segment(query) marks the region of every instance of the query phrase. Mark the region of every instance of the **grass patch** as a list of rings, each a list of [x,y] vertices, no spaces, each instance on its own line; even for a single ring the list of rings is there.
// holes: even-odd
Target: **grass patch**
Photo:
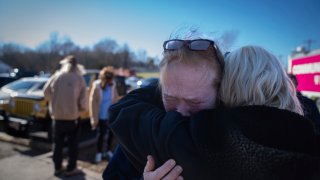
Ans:
[[[144,78],[157,77],[159,77],[159,72],[139,72],[138,74],[137,72],[137,76]]]

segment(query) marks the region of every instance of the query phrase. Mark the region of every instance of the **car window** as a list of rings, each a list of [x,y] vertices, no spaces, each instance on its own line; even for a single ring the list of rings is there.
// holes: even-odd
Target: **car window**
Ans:
[[[45,84],[45,82],[40,82],[40,85],[34,90],[42,90]]]
[[[98,73],[88,73],[82,76],[84,77],[86,84],[86,86],[89,87],[92,79],[93,77],[93,80],[96,80],[98,76]]]
[[[142,79],[140,83],[140,87],[143,87],[149,85],[153,83],[157,83],[159,80],[159,78],[145,78],[147,79]]]
[[[37,82],[33,81],[22,81],[19,80],[11,83],[10,83],[3,87],[4,89],[8,89],[13,91],[24,92],[28,91],[28,90],[34,86]]]
[[[83,75],[84,78],[85,79],[86,85],[88,88],[91,78],[91,74],[87,74]]]

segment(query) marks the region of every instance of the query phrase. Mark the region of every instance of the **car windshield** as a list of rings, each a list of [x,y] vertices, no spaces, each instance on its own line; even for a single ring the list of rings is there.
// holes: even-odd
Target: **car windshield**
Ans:
[[[38,86],[36,90],[42,90],[45,84],[45,82],[43,82],[39,85],[41,86]]]
[[[150,78],[142,79],[140,83],[139,82],[141,88],[142,87],[143,87],[153,83],[157,83],[159,80],[159,78],[152,78],[154,77]]]
[[[3,87],[4,90],[7,90],[21,92],[25,92],[32,88],[37,82],[35,81],[29,81],[19,80],[8,84]]]

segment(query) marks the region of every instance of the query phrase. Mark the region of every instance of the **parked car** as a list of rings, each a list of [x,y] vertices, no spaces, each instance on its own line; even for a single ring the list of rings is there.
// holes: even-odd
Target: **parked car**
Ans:
[[[24,77],[32,77],[37,76],[39,75],[37,71],[35,71],[23,69],[14,68],[9,74],[11,75],[9,76],[16,77],[18,79]]]
[[[159,78],[155,77],[152,77],[148,78],[142,79],[138,81],[137,82],[137,86],[138,88],[146,86],[152,83],[157,83],[159,82]]]
[[[129,92],[130,91],[138,88],[138,86],[137,82],[142,79],[136,76],[132,76],[127,78],[126,77],[125,83],[127,87],[127,91]]]
[[[0,76],[0,88],[7,84],[16,80],[18,79],[15,77],[10,76],[10,74],[8,73],[1,73]]]
[[[29,77],[38,76],[39,74],[38,72],[34,71],[27,70],[15,68],[14,69],[7,73],[0,73],[0,87],[1,87],[9,83],[24,77]]]
[[[45,131],[47,134],[47,138],[51,141],[51,123],[52,123],[49,112],[48,103],[44,98],[43,87],[49,78],[47,77],[38,78],[34,77],[33,80],[36,81],[41,81],[41,84],[33,91],[26,93],[18,93],[14,95],[11,94],[11,96],[8,109],[6,113],[8,116],[8,127],[12,130],[28,133],[39,131]],[[97,79],[99,71],[97,70],[87,70],[84,76],[85,81],[87,86],[87,94],[89,94],[93,81]],[[80,120],[89,120],[89,112],[83,112],[80,116]]]
[[[29,77],[27,78],[22,78],[18,80],[16,80],[4,86],[0,89],[0,114],[5,121],[7,118],[7,113],[9,109],[10,97],[13,96],[17,96],[23,94],[32,94],[42,88],[44,84],[47,80],[48,78]]]

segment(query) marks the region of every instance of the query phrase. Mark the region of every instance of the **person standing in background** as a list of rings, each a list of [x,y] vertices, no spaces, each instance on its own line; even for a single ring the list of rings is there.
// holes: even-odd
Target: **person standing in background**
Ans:
[[[298,91],[297,86],[298,88],[298,82],[296,76],[292,74],[288,74],[289,77],[293,83],[296,89],[297,95],[298,98],[302,106],[304,112],[304,116],[309,119],[314,123],[316,132],[319,137],[320,135],[320,114],[317,106],[315,102],[302,94],[302,93]]]
[[[69,177],[83,172],[77,168],[78,148],[78,120],[80,112],[87,110],[86,84],[83,77],[84,71],[83,67],[77,63],[77,59],[71,55],[60,61],[61,67],[47,82],[44,87],[44,93],[45,99],[49,101],[49,109],[53,123],[53,136],[54,140],[53,155],[53,160],[55,168],[54,175],[59,176],[66,170],[62,167],[63,153],[64,141],[67,137],[68,145],[68,153],[69,157],[68,164],[65,175]]]
[[[107,141],[107,154],[110,159],[113,155],[111,148],[112,145],[113,135],[108,126],[108,116],[109,118],[108,111],[110,105],[116,102],[118,98],[118,94],[116,88],[116,84],[114,81],[114,72],[113,67],[107,66],[102,69],[99,74],[99,79],[95,81],[90,93],[89,102],[90,121],[91,123],[92,129],[98,128],[99,132],[97,143],[97,152],[95,158],[95,162],[97,163],[101,162],[102,158],[103,146],[104,137],[108,132]]]

